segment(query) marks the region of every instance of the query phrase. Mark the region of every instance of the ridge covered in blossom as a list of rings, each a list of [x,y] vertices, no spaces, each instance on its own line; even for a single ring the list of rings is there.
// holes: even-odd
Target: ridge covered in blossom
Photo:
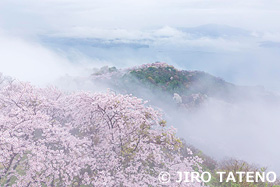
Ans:
[[[180,183],[180,186],[196,187],[205,186],[223,186],[223,183],[219,183],[215,175],[216,171],[224,170],[228,172],[237,167],[244,166],[250,171],[263,171],[262,168],[257,168],[243,161],[229,160],[218,165],[216,161],[205,155],[198,149],[189,146],[176,136],[176,130],[166,122],[159,111],[154,109],[141,99],[129,94],[117,94],[109,91],[105,93],[76,92],[67,94],[55,88],[39,88],[27,83],[0,76],[0,185],[17,187],[34,186],[122,186],[126,187],[135,186],[179,186],[173,181],[165,185],[159,183],[158,177],[161,171],[168,171],[174,179],[177,171],[196,172],[210,171],[215,178],[205,185],[201,182]],[[257,183],[256,186],[263,186],[265,183]],[[168,66],[158,68],[173,68]],[[241,187],[249,183],[242,183]],[[155,68],[153,65],[147,68]]]
[[[201,170],[202,159],[194,155],[188,149],[189,155],[184,157],[181,153],[182,143],[175,135],[175,130],[166,126],[164,121],[158,111],[146,105],[141,99],[128,95],[115,94],[111,92],[103,93],[96,93],[78,92],[70,94],[66,94],[54,88],[37,88],[27,83],[1,77],[0,94],[0,186],[16,186],[20,187],[31,186],[82,186],[86,185],[93,186],[158,186],[158,176],[161,171],[168,171],[175,174],[179,170],[188,171]],[[199,182],[182,184],[181,186],[204,186]],[[171,183],[167,185],[177,187],[177,183]]]

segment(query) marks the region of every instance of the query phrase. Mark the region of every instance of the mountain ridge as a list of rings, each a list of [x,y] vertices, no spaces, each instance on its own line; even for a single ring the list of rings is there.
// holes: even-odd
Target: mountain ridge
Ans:
[[[132,93],[139,97],[143,97],[140,90],[144,87],[152,92],[161,92],[173,98],[177,104],[182,105],[187,108],[200,105],[209,97],[221,100],[230,103],[238,101],[245,101],[253,97],[251,96],[269,98],[274,96],[273,94],[268,92],[264,89],[259,87],[241,86],[228,82],[203,71],[198,71],[180,70],[169,64],[162,62],[154,62],[156,63],[146,64],[130,68],[122,69],[118,69],[115,67],[111,67],[105,66],[99,69],[95,69],[91,76],[92,81],[100,81],[107,84],[109,88],[124,93]],[[272,100],[279,99],[275,96]]]

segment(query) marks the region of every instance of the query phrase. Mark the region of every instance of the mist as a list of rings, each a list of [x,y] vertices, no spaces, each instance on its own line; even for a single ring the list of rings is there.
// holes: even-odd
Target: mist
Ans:
[[[181,114],[179,118],[172,118],[176,120],[171,120],[176,128],[177,127],[179,136],[184,138],[188,142],[201,150],[208,155],[213,156],[216,160],[221,160],[225,158],[234,158],[244,160],[252,164],[256,164],[261,167],[268,167],[268,169],[279,173],[280,169],[279,160],[280,152],[277,148],[280,140],[279,135],[279,126],[280,118],[278,114],[280,109],[279,104],[277,105],[265,102],[259,98],[248,102],[231,104],[213,99],[209,99],[205,105],[190,114]]]
[[[141,88],[134,90],[135,95],[146,99],[155,108],[161,109],[167,121],[169,126],[174,126],[177,130],[177,135],[185,140],[189,144],[194,146],[199,149],[204,153],[219,161],[228,158],[232,158],[244,160],[251,164],[255,164],[261,167],[266,167],[270,170],[280,173],[280,161],[279,163],[280,152],[277,148],[280,141],[279,132],[280,117],[279,114],[280,108],[279,95],[264,90],[259,95],[257,91],[248,92],[238,91],[232,94],[233,101],[229,102],[221,99],[210,97],[201,105],[190,109],[186,109],[178,106],[166,93],[151,91]],[[125,85],[128,87],[133,87],[133,85]]]
[[[0,35],[0,48],[1,52],[0,59],[0,64],[2,73],[24,81],[28,81],[37,84],[45,84],[58,77],[61,76],[62,72],[73,72],[72,66],[68,66],[69,63],[62,57],[39,45],[39,44],[27,42],[21,39],[7,36]]]
[[[168,126],[174,126],[177,130],[177,136],[184,139],[190,145],[194,146],[213,158],[218,161],[228,158],[232,158],[244,160],[251,164],[255,164],[260,167],[266,167],[270,170],[280,173],[280,169],[279,160],[280,152],[277,148],[280,140],[279,133],[279,127],[280,119],[279,114],[280,108],[279,95],[261,88],[241,87],[241,90],[232,91],[229,96],[233,100],[227,101],[220,98],[209,97],[199,106],[192,108],[185,108],[179,105],[173,100],[171,95],[163,91],[152,89],[137,80],[130,82],[125,81],[121,84],[115,83],[115,79],[96,79],[91,76],[84,79],[65,78],[60,80],[67,80],[67,84],[60,84],[69,86],[60,88],[76,90],[101,91],[106,92],[108,87],[115,92],[123,94],[131,94],[148,101],[147,105],[151,106],[162,112],[163,116],[168,121]]]

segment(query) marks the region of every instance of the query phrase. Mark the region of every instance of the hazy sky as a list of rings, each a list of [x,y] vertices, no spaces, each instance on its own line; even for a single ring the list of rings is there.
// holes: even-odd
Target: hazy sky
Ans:
[[[279,32],[280,25],[276,23],[276,19],[280,17],[280,2],[276,0],[264,1],[266,0],[170,0],[143,0],[139,1],[125,0],[104,0],[100,1],[92,0],[62,0],[58,1],[52,0],[23,0],[19,1],[15,0],[2,0],[0,3],[1,17],[0,19],[1,27],[17,32],[21,29],[26,32],[63,31],[80,27],[85,28],[113,28],[136,29],[143,29],[153,27],[159,27],[167,25],[174,27],[188,27],[211,23],[220,24],[225,24],[252,30],[258,30],[272,32]]]
[[[277,21],[280,16],[280,1],[250,0],[145,0],[138,1],[126,0],[104,0],[100,1],[90,0],[62,0],[58,1],[50,0],[1,0],[0,5],[0,46],[2,50],[0,54],[0,69],[6,74],[25,80],[37,83],[45,83],[65,74],[79,74],[75,70],[78,66],[79,72],[89,67],[105,65],[114,65],[118,67],[124,67],[157,61],[164,61],[174,65],[179,68],[202,70],[223,78],[228,81],[245,85],[263,85],[272,90],[279,91],[278,81],[280,78],[279,67],[280,26]],[[74,44],[62,43],[57,44],[59,37],[99,39],[94,48],[83,41]],[[129,46],[105,47],[111,42],[134,44]],[[46,44],[41,39],[46,36],[53,38]],[[148,45],[149,49],[135,48],[140,45]],[[73,67],[73,58],[78,65]],[[19,67],[15,71],[13,67]]]

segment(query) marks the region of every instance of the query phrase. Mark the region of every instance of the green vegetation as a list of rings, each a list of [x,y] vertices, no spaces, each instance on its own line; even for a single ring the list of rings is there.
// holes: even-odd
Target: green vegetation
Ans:
[[[149,67],[144,69],[140,69],[132,70],[130,74],[135,77],[143,83],[149,82],[150,83],[166,91],[173,92],[183,92],[186,88],[189,81],[187,77],[184,74],[177,70],[172,66],[167,66],[169,67]]]
[[[178,70],[172,66],[166,64],[156,65],[152,64],[131,70],[128,74],[124,76],[126,81],[130,81],[133,78],[140,82],[146,86],[153,89],[159,89],[167,92],[171,94],[177,93],[183,96],[189,96],[193,94],[199,94],[216,97],[226,97],[230,92],[229,90],[235,86],[219,78],[213,76],[204,72],[196,71],[190,71]]]
[[[230,97],[231,90],[236,87],[232,84],[228,83],[221,79],[201,71],[193,71],[179,70],[170,65],[163,63],[155,63],[151,64],[145,64],[139,67],[128,69],[123,70],[112,67],[105,66],[100,69],[95,71],[92,75],[98,77],[100,82],[101,78],[102,79],[113,88],[117,90],[124,90],[131,93],[139,88],[147,88],[152,91],[163,91],[169,94],[173,97],[174,92],[175,93],[179,94],[182,98],[192,96],[190,95],[196,94],[227,99],[231,98]],[[185,98],[185,100],[190,100],[187,98]]]

